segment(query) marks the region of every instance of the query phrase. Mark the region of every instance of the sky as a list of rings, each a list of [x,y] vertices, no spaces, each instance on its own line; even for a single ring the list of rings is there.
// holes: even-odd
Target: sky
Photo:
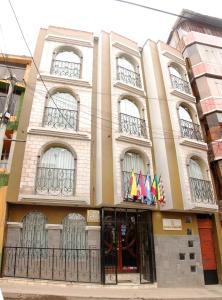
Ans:
[[[40,28],[46,28],[50,25],[58,26],[93,32],[95,36],[99,36],[99,32],[102,30],[109,32],[114,31],[135,41],[142,47],[148,38],[156,41],[161,40],[166,42],[171,29],[176,19],[176,17],[123,3],[112,0],[35,0],[10,0],[15,11],[21,27],[32,53],[34,52],[36,42]],[[20,32],[14,16],[9,4],[9,0],[1,0],[0,23],[0,52],[18,55],[30,55]],[[179,14],[183,8],[189,9],[200,13],[222,18],[222,0],[203,1],[199,0],[188,0],[184,1],[180,0],[129,0],[129,1]]]

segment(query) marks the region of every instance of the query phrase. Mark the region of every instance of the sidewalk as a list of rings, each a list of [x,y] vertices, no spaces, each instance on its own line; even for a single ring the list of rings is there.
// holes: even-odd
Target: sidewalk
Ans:
[[[174,300],[178,299],[183,300],[193,299],[198,300],[222,300],[222,286],[220,285],[206,286],[202,288],[158,288],[154,285],[131,285],[123,284],[115,286],[106,286],[91,284],[86,284],[44,281],[38,280],[12,279],[2,278],[0,280],[0,286],[5,300],[13,300],[17,299],[30,300],[84,300],[88,299],[95,300],[101,300],[103,299],[108,300],[112,299],[119,300],[127,299],[148,300],[162,300],[160,299]]]

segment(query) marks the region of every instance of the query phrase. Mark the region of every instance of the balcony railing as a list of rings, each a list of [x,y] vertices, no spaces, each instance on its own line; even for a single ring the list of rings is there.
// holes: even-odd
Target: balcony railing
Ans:
[[[74,193],[74,178],[75,170],[73,169],[48,168],[46,168],[48,167],[38,167],[37,169],[36,184],[36,192],[39,194],[47,195],[51,195],[58,196],[56,195],[67,196],[72,196]]]
[[[49,280],[60,280],[74,282],[87,282],[100,283],[101,281],[100,249],[73,249],[51,248],[6,247],[4,247],[2,268],[3,276]]]
[[[124,171],[122,172],[123,176],[123,193],[124,201],[129,202],[133,202],[142,203],[142,198],[140,196],[135,199],[136,198],[130,195],[131,191],[131,187],[130,182],[131,174],[133,173],[125,171]],[[134,174],[136,178],[136,182],[138,182],[139,178],[139,174],[138,173],[134,173]],[[145,182],[146,175],[143,175],[144,181]]]
[[[126,114],[120,113],[120,131],[124,133],[128,133],[132,135],[136,135],[137,136],[147,138],[147,136],[146,125],[145,120],[131,116]]]
[[[215,204],[215,200],[213,195],[211,182],[206,180],[199,179],[190,177],[190,183],[192,195],[192,199],[194,203],[213,204]]]
[[[117,66],[117,80],[119,80],[127,84],[129,84],[136,87],[141,88],[142,86],[141,81],[140,74],[137,73],[120,66]]]
[[[204,141],[203,140],[200,129],[200,125],[198,124],[193,123],[182,119],[180,119],[181,131],[182,137],[193,139],[200,141]]]
[[[182,92],[184,92],[188,94],[191,94],[191,90],[190,87],[189,82],[186,81],[172,74],[169,76],[171,76],[171,80],[173,88],[174,88]]]
[[[80,78],[80,76],[81,64],[79,63],[69,62],[67,61],[53,60],[52,65],[51,73],[58,76],[72,78]]]
[[[51,107],[46,107],[45,109],[44,122],[43,120],[44,126],[48,126],[53,128],[66,129],[71,129],[75,131],[77,130],[78,116],[78,111],[73,110],[61,109],[57,110],[59,109]]]

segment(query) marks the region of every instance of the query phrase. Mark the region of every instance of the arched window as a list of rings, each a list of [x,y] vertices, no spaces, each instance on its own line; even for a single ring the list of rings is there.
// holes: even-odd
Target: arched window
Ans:
[[[42,194],[57,195],[66,196],[70,196],[74,194],[74,188],[75,166],[75,161],[72,153],[68,150],[64,148],[60,147],[51,147],[44,153],[40,160],[37,170],[36,185],[36,189],[37,193]]]
[[[141,137],[141,136],[145,138],[147,137],[145,119],[141,118],[139,109],[136,104],[128,99],[122,99],[120,102],[120,131],[131,135],[135,135]]]
[[[44,117],[43,122],[44,126],[48,126],[52,128],[66,129],[77,130],[78,112],[78,105],[77,101],[75,97],[69,93],[65,92],[57,92],[52,95],[48,97],[45,109]]]
[[[190,158],[189,163],[189,168],[188,166],[189,171],[190,183],[192,197],[192,201],[198,203],[208,203],[212,204],[216,202],[213,196],[212,187],[211,183],[208,179],[208,176],[206,171],[204,167],[205,165],[203,161],[197,157],[196,158],[195,156]]]
[[[191,113],[189,109],[185,106],[181,105],[179,107],[179,114],[181,131],[182,137],[193,139],[197,140],[202,141],[202,135],[200,129],[200,125],[193,122]]]
[[[139,72],[138,67],[135,63],[131,62],[128,58],[124,56],[121,56],[117,58],[117,80],[119,80],[126,84],[127,84],[140,88],[142,87],[141,82],[141,80]]]
[[[69,47],[65,47],[54,53],[53,61],[52,62],[51,73],[58,76],[72,78],[80,78],[81,74],[81,58],[79,54],[75,49]]]
[[[33,212],[28,214],[23,218],[23,224],[21,238],[21,246],[24,247],[42,248],[46,248],[47,246],[47,232],[45,228],[47,221],[46,217],[41,213],[37,212]]]
[[[87,247],[86,225],[86,223],[85,218],[81,215],[77,213],[70,213],[64,218],[62,222],[63,228],[61,236],[60,245],[61,248],[66,249],[86,249]]]
[[[171,81],[173,88],[174,88],[182,92],[184,92],[188,94],[191,94],[191,91],[189,83],[187,80],[186,75],[183,69],[179,66],[175,64],[171,64],[169,67],[170,77],[171,77]]]
[[[142,174],[145,179],[145,177],[148,171],[148,167],[145,163],[144,160],[140,154],[132,151],[129,151],[125,153],[122,164],[123,176],[123,182],[124,198],[127,199],[132,199],[132,196],[130,195],[131,189],[131,181],[130,183],[132,171],[133,170],[136,177],[136,182],[138,182],[140,172],[140,170]]]

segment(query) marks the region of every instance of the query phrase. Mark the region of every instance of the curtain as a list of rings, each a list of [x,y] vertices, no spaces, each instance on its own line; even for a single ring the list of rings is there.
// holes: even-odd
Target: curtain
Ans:
[[[62,222],[63,228],[61,236],[60,244],[61,248],[66,249],[85,249],[87,248],[86,229],[85,231],[86,223],[85,218],[81,215],[76,213],[72,213],[70,214],[69,214],[64,218]]]
[[[57,54],[55,59],[58,60],[63,61],[76,63],[80,63],[80,57],[78,55],[71,51],[62,51]]]
[[[126,58],[122,57],[120,58],[118,58],[118,66],[119,66],[121,67],[129,70],[135,72],[135,68],[133,64],[129,62]]]
[[[57,108],[57,107],[61,109],[73,110],[77,110],[77,102],[76,98],[71,95],[71,94],[63,92],[58,92],[49,97],[47,105],[48,107]]]
[[[127,152],[124,157],[123,164],[123,171],[127,172],[131,172],[132,170],[133,169],[136,174],[139,174],[140,169],[143,175],[144,173],[144,176],[147,172],[147,166],[145,165],[143,160],[139,154],[132,152]]]
[[[47,247],[47,232],[45,228],[47,221],[46,217],[41,213],[35,212],[32,213],[30,213],[24,217],[23,222],[23,224],[21,242],[22,247],[26,247],[43,248]]]
[[[138,118],[140,118],[140,115],[138,107],[131,101],[127,99],[123,99],[122,101],[121,99],[120,106],[120,112],[124,114],[125,114]]]
[[[192,123],[192,119],[190,114],[188,110],[188,109],[185,108],[181,106],[179,106],[179,115],[180,119],[187,121]]]
[[[189,169],[190,177],[198,179],[203,179],[203,173],[201,169],[201,167],[197,161],[193,159],[190,159]]]
[[[58,147],[52,147],[49,149],[43,154],[40,165],[42,167],[50,168],[69,169],[73,169],[75,168],[73,155],[72,154],[71,152],[64,148]]]

